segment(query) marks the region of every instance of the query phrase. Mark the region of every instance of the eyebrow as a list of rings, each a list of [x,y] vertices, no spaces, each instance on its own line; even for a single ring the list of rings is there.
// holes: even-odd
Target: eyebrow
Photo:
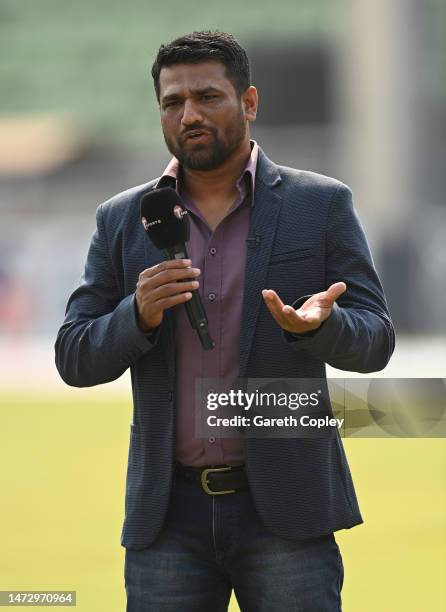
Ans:
[[[221,93],[221,90],[217,88],[212,86],[207,87],[194,89],[193,88],[192,93],[196,95],[203,95],[207,93]],[[164,103],[173,100],[181,99],[182,95],[176,93],[173,93],[162,97],[161,101]]]

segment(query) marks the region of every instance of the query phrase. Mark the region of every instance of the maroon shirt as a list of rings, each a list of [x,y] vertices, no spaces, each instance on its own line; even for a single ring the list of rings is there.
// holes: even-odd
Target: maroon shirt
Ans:
[[[215,342],[215,349],[204,352],[196,333],[190,326],[185,307],[174,307],[176,364],[176,460],[183,465],[199,467],[214,465],[239,465],[244,463],[243,438],[217,438],[211,435],[205,439],[195,436],[196,407],[195,402],[195,380],[213,378],[230,385],[239,375],[239,351],[246,256],[246,240],[248,236],[251,206],[253,202],[258,150],[258,144],[251,140],[252,151],[250,159],[236,184],[239,195],[226,216],[213,231],[192,201],[186,198],[182,191],[180,166],[176,157],[171,160],[156,187],[174,186],[182,196],[189,213],[190,227],[190,239],[186,246],[193,266],[200,269],[200,292],[207,315],[210,335]],[[218,414],[218,410],[207,414]]]

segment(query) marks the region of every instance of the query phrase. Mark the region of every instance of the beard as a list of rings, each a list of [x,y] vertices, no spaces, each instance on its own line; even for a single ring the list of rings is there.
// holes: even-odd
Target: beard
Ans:
[[[240,108],[240,114],[225,133],[226,137],[226,143],[219,138],[217,129],[206,127],[206,131],[210,133],[211,137],[210,142],[206,144],[198,144],[189,146],[177,138],[169,138],[163,130],[164,138],[168,149],[173,156],[177,158],[181,165],[191,170],[200,171],[208,171],[216,169],[224,163],[237,149],[245,138],[246,132],[246,123]],[[200,125],[189,127],[189,130],[200,129]]]

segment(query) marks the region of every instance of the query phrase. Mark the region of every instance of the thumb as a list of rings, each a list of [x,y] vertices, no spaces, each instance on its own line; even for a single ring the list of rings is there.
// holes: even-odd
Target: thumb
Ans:
[[[326,294],[326,298],[333,303],[345,292],[347,288],[345,283],[343,282],[338,282],[333,284],[327,289]]]

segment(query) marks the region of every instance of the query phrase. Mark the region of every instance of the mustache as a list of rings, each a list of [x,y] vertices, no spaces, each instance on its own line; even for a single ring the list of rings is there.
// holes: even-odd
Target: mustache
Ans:
[[[181,135],[184,139],[191,132],[197,131],[199,130],[205,132],[211,133],[215,136],[217,132],[216,128],[201,125],[195,124],[182,131]]]

